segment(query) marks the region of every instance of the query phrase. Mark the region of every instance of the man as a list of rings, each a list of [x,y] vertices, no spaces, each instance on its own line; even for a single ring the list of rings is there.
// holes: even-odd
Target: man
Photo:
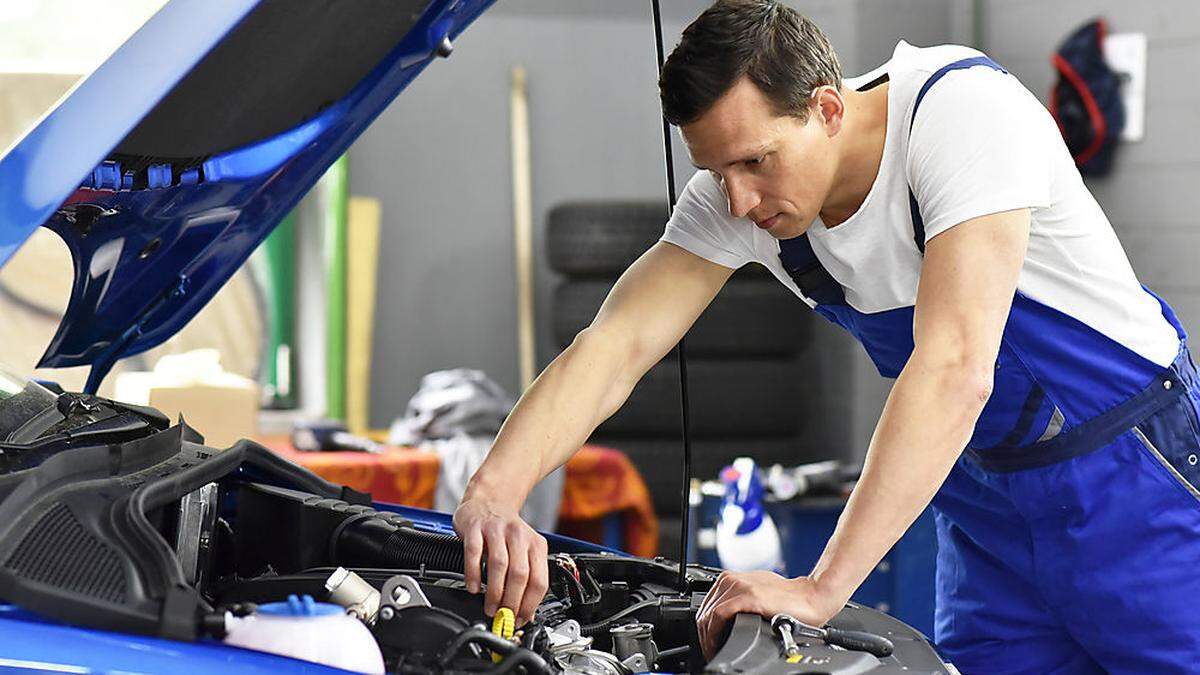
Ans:
[[[767,572],[725,573],[705,599],[697,621],[704,649],[711,654],[733,614],[786,612],[815,625],[830,619],[935,495],[939,540],[936,643],[963,672],[1180,672],[1200,661],[1200,572],[1200,508],[1195,373],[1172,311],[1139,285],[1108,221],[1082,182],[1051,116],[1016,79],[974,50],[951,46],[918,49],[901,42],[887,65],[844,83],[836,57],[820,30],[795,12],[769,0],[729,0],[716,3],[689,27],[660,75],[666,118],[679,127],[698,172],[688,184],[661,240],[624,273],[590,326],[542,374],[511,414],[454,517],[467,548],[467,584],[477,591],[482,551],[489,561],[486,607],[511,606],[529,620],[546,587],[545,542],[515,516],[522,498],[536,481],[571,456],[600,422],[618,409],[642,374],[674,345],[738,266],[759,261],[811,307],[851,331],[894,384],[868,450],[861,478],[819,562],[808,576],[790,580]]]

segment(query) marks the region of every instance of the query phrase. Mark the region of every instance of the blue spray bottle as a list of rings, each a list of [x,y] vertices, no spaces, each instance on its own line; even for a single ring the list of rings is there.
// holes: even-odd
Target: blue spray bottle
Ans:
[[[770,515],[766,513],[763,505],[764,489],[762,479],[753,460],[747,457],[737,459],[722,471],[721,478],[726,487],[716,534],[716,548],[722,567],[735,571],[768,570],[783,574],[784,564],[779,533]]]

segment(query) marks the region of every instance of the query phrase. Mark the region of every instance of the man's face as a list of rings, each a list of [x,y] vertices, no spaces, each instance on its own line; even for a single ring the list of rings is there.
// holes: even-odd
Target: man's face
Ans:
[[[811,106],[806,122],[792,116],[778,116],[768,99],[748,78],[742,77],[699,119],[680,128],[694,164],[713,173],[724,188],[732,216],[748,218],[777,239],[789,239],[803,234],[816,218],[830,189],[834,167],[830,136],[815,105]]]

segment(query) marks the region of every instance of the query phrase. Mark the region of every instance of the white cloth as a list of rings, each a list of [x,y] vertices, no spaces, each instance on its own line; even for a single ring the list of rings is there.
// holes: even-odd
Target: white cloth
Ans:
[[[468,481],[482,463],[501,425],[514,405],[512,397],[480,370],[454,369],[429,373],[422,378],[418,391],[409,401],[405,416],[394,421],[389,433],[389,443],[396,445],[410,445],[438,453],[440,460],[440,471],[434,498],[434,509],[442,511],[453,511],[461,501]],[[561,467],[536,484],[520,510],[520,516],[536,530],[553,531],[556,525],[565,476]]]
[[[468,481],[482,463],[493,441],[493,436],[472,436],[461,433],[452,437],[421,442],[417,447],[437,453],[440,459],[440,473],[434,497],[434,510],[452,512],[461,501]],[[555,530],[563,489],[565,468],[559,467],[534,486],[520,510],[520,516],[535,530],[551,532]]]
[[[1085,186],[1051,115],[1015,77],[983,66],[949,72],[931,88],[923,100],[909,136],[913,104],[920,88],[939,67],[981,53],[958,45],[918,48],[901,41],[886,65],[844,83],[856,89],[886,73],[889,79],[887,132],[879,173],[860,209],[846,221],[829,230],[818,218],[807,232],[817,258],[844,288],[847,302],[860,312],[871,313],[915,305],[922,256],[913,244],[909,200],[910,182],[925,224],[926,241],[971,218],[1028,206],[1031,211],[1030,241],[1017,289],[1029,298],[1069,315],[1159,365],[1170,365],[1180,344],[1174,328],[1163,318],[1158,301],[1142,289],[1107,218]],[[695,173],[683,192],[661,239],[731,269],[753,261],[765,265],[781,282],[809,304],[779,262],[779,242],[745,218],[733,218],[720,183],[707,170]]]

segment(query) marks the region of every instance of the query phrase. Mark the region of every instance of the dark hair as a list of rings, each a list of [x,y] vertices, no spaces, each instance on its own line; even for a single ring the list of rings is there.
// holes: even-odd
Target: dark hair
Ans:
[[[819,86],[828,85],[840,88],[842,76],[839,62],[826,36],[814,23],[794,10],[774,0],[718,0],[686,28],[679,43],[666,61],[660,74],[659,85],[664,117],[676,126],[692,123],[701,116],[745,74],[760,89],[774,106],[777,113],[806,118],[810,95]]]

